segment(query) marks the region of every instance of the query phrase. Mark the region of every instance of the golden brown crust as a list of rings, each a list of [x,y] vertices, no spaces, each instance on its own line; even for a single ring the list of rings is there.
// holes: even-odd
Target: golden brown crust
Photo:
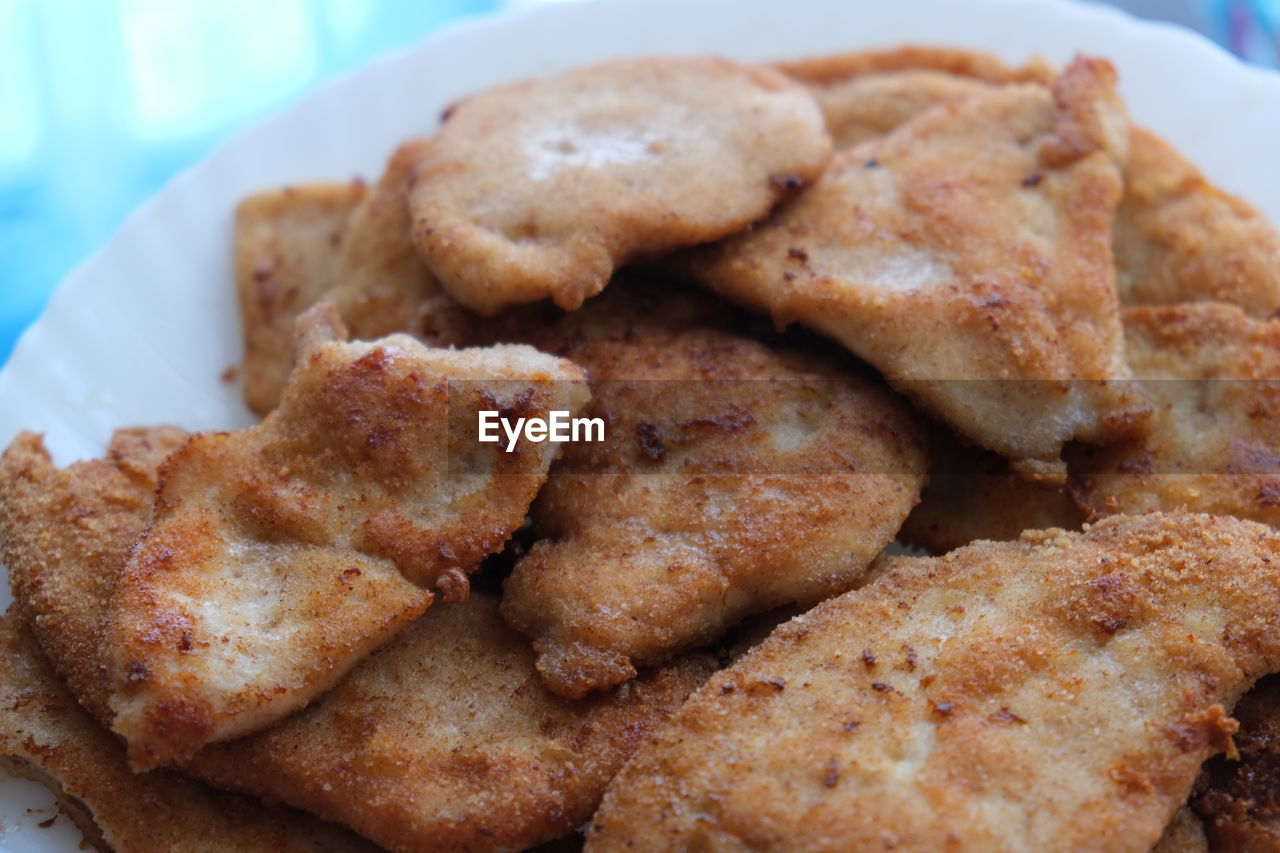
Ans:
[[[1131,137],[1130,156],[1125,169],[1125,194],[1118,212],[1115,234],[1117,281],[1122,303],[1141,305],[1217,300],[1237,305],[1253,316],[1266,319],[1280,311],[1280,232],[1248,203],[1213,186],[1198,170],[1165,141],[1149,131],[1134,126]]]
[[[142,770],[189,756],[203,744],[250,732],[299,709],[430,606],[434,587],[450,598],[465,598],[468,574],[520,525],[558,446],[525,442],[513,454],[475,444],[476,411],[508,408],[522,415],[544,417],[552,408],[576,413],[588,395],[581,369],[523,346],[454,351],[427,348],[405,335],[368,343],[323,342],[304,355],[275,411],[259,426],[241,432],[195,435],[165,463],[153,522],[126,562],[111,600],[112,617],[104,641],[111,650],[113,730],[126,739],[134,765]]]
[[[1051,467],[1066,439],[1105,440],[1133,428],[1143,409],[1111,380],[1127,378],[1110,248],[1114,209],[1121,193],[1116,126],[1124,118],[1113,88],[1114,72],[1101,60],[1078,59],[1060,76],[1052,95],[1037,84],[1020,84],[936,108],[881,138],[839,153],[820,182],[750,232],[686,254],[679,267],[723,295],[770,313],[779,324],[797,320],[835,338],[879,369],[893,385],[976,443],[1007,456]]]
[[[271,808],[244,797],[214,790],[165,770],[136,775],[129,769],[123,748],[77,704],[40,653],[33,637],[12,611],[0,618],[0,752],[9,759],[10,766],[50,787],[88,837],[100,850],[132,853],[341,853],[373,850],[372,846],[343,830],[291,809]],[[97,477],[80,469],[72,476],[92,481]]]
[[[467,604],[442,604],[359,665],[335,688],[305,710],[262,733],[200,751],[189,770],[271,799],[290,802],[357,827],[395,850],[516,850],[565,833],[587,819],[622,760],[714,669],[714,660],[693,655],[607,695],[572,704],[555,698],[539,684],[529,643],[502,624],[494,597],[477,592]],[[107,565],[123,563],[129,537],[96,525],[83,533],[84,544],[62,561],[38,561],[32,568],[43,586],[64,592],[23,601],[64,640],[54,651],[94,658],[81,682],[102,677],[101,621],[114,574],[101,576],[94,561],[71,556],[101,553]],[[13,546],[38,555],[36,529],[41,520],[53,540],[75,529],[76,517],[102,515],[113,493],[97,486],[99,469],[86,463],[57,474],[68,482],[49,481],[49,497],[26,511],[33,521],[10,541]],[[149,520],[150,503],[138,503],[129,526],[139,533]],[[88,683],[87,690],[102,697],[108,685]],[[175,778],[163,770],[136,778]],[[61,495],[89,494],[72,504]]]
[[[549,298],[570,311],[605,286],[615,269],[634,259],[724,237],[763,217],[775,202],[817,179],[832,149],[818,108],[802,87],[775,71],[709,58],[651,58],[612,61],[543,79],[520,82],[478,94],[450,108],[443,125],[418,162],[409,201],[418,251],[452,296],[471,309],[490,315],[509,305]]]
[[[1134,126],[1129,131],[1129,153],[1124,162],[1124,195],[1116,214],[1114,246],[1119,294],[1123,304],[1167,304],[1214,299],[1239,305],[1254,316],[1266,318],[1280,310],[1280,234],[1252,205],[1214,186],[1174,148],[1149,130]],[[777,66],[807,84],[820,105],[838,150],[887,133],[937,104],[988,92],[997,86],[1020,82],[1053,83],[1054,71],[1042,60],[1014,69],[987,55],[948,48],[913,47],[816,58]]]
[[[450,298],[417,254],[411,238],[412,222],[408,207],[408,194],[416,179],[415,164],[425,156],[431,142],[417,138],[400,145],[392,155],[380,180],[371,188],[352,214],[333,278],[333,285],[323,298],[334,305],[353,338],[368,340],[399,332],[406,332],[434,346],[465,345],[477,319]]]
[[[1025,530],[1056,528],[1078,530],[1085,519],[1063,485],[1029,480],[1013,471],[1003,457],[962,442],[947,430],[934,426],[929,435],[930,476],[920,501],[905,521],[899,535],[901,541],[934,554],[942,554],[977,540],[1014,540]]]
[[[1234,306],[1207,301],[1180,305],[1129,307],[1123,310],[1128,356],[1133,372],[1156,408],[1147,435],[1100,448],[1076,448],[1069,458],[1073,495],[1093,517],[1155,510],[1223,513],[1280,526],[1280,403],[1274,381],[1280,378],[1280,320],[1258,321]]]
[[[911,410],[882,387],[832,362],[792,349],[772,349],[741,335],[680,320],[697,316],[701,298],[651,284],[643,291],[619,283],[563,320],[571,331],[554,329],[531,332],[539,345],[584,366],[592,376],[592,400],[585,413],[608,424],[604,442],[569,444],[531,510],[537,541],[504,584],[503,614],[510,624],[533,638],[540,672],[551,691],[573,699],[633,678],[638,667],[656,665],[687,649],[713,641],[744,617],[791,602],[806,606],[848,589],[889,541],[918,497],[925,471],[921,430]],[[656,292],[665,296],[661,319],[638,308]]]
[[[239,741],[213,745],[198,754],[187,770],[211,782],[283,801],[343,822],[392,851],[518,850],[565,834],[589,818],[609,781],[628,756],[650,736],[714,667],[712,661],[695,656],[648,674],[607,695],[572,704],[552,696],[539,683],[527,641],[501,623],[496,597],[477,592],[464,604],[442,604],[407,629],[310,708],[271,729]]]
[[[1036,531],[1013,543],[978,543],[940,558],[894,558],[875,581],[796,618],[696,692],[652,745],[642,748],[612,783],[591,830],[588,849],[741,849],[1050,850],[1149,851],[1189,793],[1204,758],[1223,749],[1235,725],[1226,712],[1254,679],[1280,666],[1280,536],[1262,525],[1223,517],[1152,515],[1107,519],[1084,533]]]
[[[12,594],[33,614],[32,631],[72,690],[99,720],[110,720],[106,702],[104,662],[101,657],[101,616],[126,553],[151,520],[160,463],[186,440],[186,433],[176,428],[117,430],[105,459],[79,462],[65,469],[56,469],[39,435],[20,433],[0,458],[0,563],[7,567]],[[80,567],[73,577],[58,570],[63,564]]]
[[[1116,89],[1117,73],[1113,65],[1105,59],[1078,55],[1054,81],[1051,88],[1056,114],[1052,132],[1043,142],[1038,153],[1042,164],[1051,168],[1069,165],[1100,151],[1105,152],[1114,163],[1124,166],[1128,159],[1130,130],[1125,107]]]
[[[245,198],[235,210],[233,260],[245,345],[243,368],[245,401],[253,411],[262,416],[275,407],[294,362],[293,321],[330,288],[337,265],[342,238],[353,209],[365,191],[362,183],[309,184],[265,191]]]

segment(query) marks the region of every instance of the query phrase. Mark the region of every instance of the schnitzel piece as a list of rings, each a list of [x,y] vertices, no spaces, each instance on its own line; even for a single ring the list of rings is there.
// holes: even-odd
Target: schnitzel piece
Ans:
[[[1085,518],[1064,486],[1025,479],[1011,470],[1007,460],[996,454],[965,444],[943,428],[935,427],[929,433],[930,478],[919,502],[905,521],[899,535],[900,540],[935,554],[941,554],[977,540],[1013,540],[1025,530],[1055,528],[1079,530]]]
[[[294,324],[297,317],[317,301],[331,287],[338,261],[340,244],[353,209],[364,195],[364,185],[355,182],[344,184],[309,184],[266,191],[250,196],[240,203],[235,213],[233,260],[245,345],[243,365],[245,401],[256,414],[264,415],[275,407],[294,363]]]
[[[943,48],[912,46],[889,50],[861,52],[802,60],[778,65],[779,70],[805,83],[820,105],[837,151],[888,133],[934,106],[976,95],[989,94],[1002,84],[1018,82],[1051,83],[1054,75],[1046,63],[1037,60],[1021,68],[1010,68],[988,54]]]
[[[311,340],[277,407],[260,426],[239,432],[195,434],[164,464],[153,522],[124,565],[111,602],[112,615],[103,640],[111,650],[113,729],[128,742],[134,767],[145,769],[188,757],[203,744],[244,734],[293,713],[338,680],[349,668],[427,609],[437,589],[453,601],[467,597],[467,576],[520,525],[559,444],[522,442],[514,452],[476,442],[477,410],[496,409],[515,417],[547,417],[549,410],[577,411],[588,397],[584,373],[571,363],[519,346],[436,351],[403,334],[368,343],[326,342],[316,330],[333,311],[322,305],[309,314]]]
[[[1151,132],[1135,126],[1131,134],[1130,157],[1124,171],[1126,192],[1118,210],[1115,234],[1115,253],[1121,301],[1128,304],[1166,304],[1211,300],[1236,304],[1255,317],[1268,318],[1280,311],[1280,232],[1250,204],[1214,186],[1170,145]]]
[[[1131,307],[1123,310],[1128,356],[1132,368],[1156,408],[1148,436],[1097,448],[1079,448],[1069,458],[1074,496],[1095,517],[1119,513],[1180,510],[1229,514],[1280,527],[1280,320],[1257,320],[1246,315],[1239,307],[1202,301],[1183,305]]]
[[[891,384],[972,441],[1013,459],[1020,470],[1060,477],[1060,447],[1067,440],[1105,441],[1134,428],[1144,409],[1117,380],[1127,379],[1110,246],[1128,130],[1109,63],[1078,57],[1056,81],[1052,92],[1036,84],[1014,85],[930,110],[889,134],[837,154],[822,180],[753,230],[687,253],[675,266],[721,294],[771,315],[779,325],[798,321],[834,338],[879,369]]]
[[[136,776],[129,768],[122,746],[81,708],[50,668],[15,610],[0,616],[0,765],[16,775],[44,783],[57,797],[60,809],[76,823],[90,844],[100,850],[141,853],[373,853],[373,847],[347,831],[291,809],[271,808],[245,797],[214,790],[166,770]]]
[[[105,458],[80,462],[57,470],[38,435],[21,433],[0,457],[0,563],[7,567],[11,592],[32,616],[31,630],[70,688],[99,720],[110,720],[105,691],[106,667],[101,655],[101,611],[115,589],[116,575],[127,552],[139,538],[152,517],[160,463],[183,444],[188,434],[174,427],[117,430]],[[84,567],[67,575],[64,566]]]
[[[1035,850],[1149,851],[1187,797],[1204,759],[1226,748],[1236,727],[1228,710],[1256,678],[1280,668],[1280,534],[1253,522],[1198,514],[1108,518],[1086,532],[1040,531],[1009,543],[978,543],[938,558],[892,558],[876,580],[789,621],[737,663],[712,677],[614,779],[591,829],[587,850],[745,849],[948,851]]]
[[[765,216],[773,205],[817,178],[830,155],[831,143],[817,105],[802,87],[777,72],[710,58],[654,58],[617,60],[485,91],[450,107],[440,130],[419,159],[409,201],[417,249],[447,290],[466,307],[490,315],[506,306],[548,298],[569,311],[605,287],[615,269],[635,259],[724,237]]]
[[[1132,304],[1166,304],[1214,299],[1239,305],[1252,315],[1267,318],[1280,310],[1280,234],[1253,206],[1215,187],[1175,149],[1151,131],[1135,126],[1130,131],[1129,155],[1123,169],[1124,194],[1115,217],[1114,250],[1121,303]],[[806,83],[822,109],[837,150],[886,134],[933,106],[994,91],[999,85],[1017,82],[1052,82],[1053,73],[1038,59],[1021,68],[1011,68],[984,54],[940,48],[909,47],[895,50],[863,52],[780,64],[781,71]]]
[[[530,511],[537,540],[504,584],[503,615],[512,626],[533,638],[542,679],[555,694],[574,699],[634,678],[638,667],[660,664],[679,652],[715,641],[746,616],[792,602],[806,607],[849,588],[894,535],[916,501],[925,476],[922,434],[910,408],[880,385],[836,362],[793,350],[771,348],[723,328],[684,324],[672,315],[696,318],[702,299],[656,283],[637,288],[618,284],[563,319],[562,328],[531,332],[531,342],[587,368],[592,380],[592,402],[585,412],[609,424],[603,442],[569,444]],[[664,306],[658,316],[638,308],[653,297]]]
[[[352,826],[394,850],[515,850],[567,832],[589,818],[610,778],[628,756],[715,667],[712,657],[689,656],[607,695],[575,703],[560,701],[539,684],[528,642],[500,622],[495,597],[477,592],[465,603],[437,607],[351,671],[339,684],[303,711],[260,733],[203,748],[187,769],[221,784],[232,784],[265,797],[290,802]],[[79,533],[82,541],[56,561],[41,559],[43,545],[76,533],[78,520],[106,514],[117,498],[93,463],[82,463],[54,476],[32,481],[31,491],[44,484],[48,497],[23,509],[23,522],[5,530],[9,569],[28,573],[33,581],[17,589],[22,606],[63,641],[50,648],[59,671],[84,673],[75,683],[82,702],[109,720],[102,637],[116,566],[126,560],[128,545],[147,526],[152,506],[139,501],[113,525],[96,524]],[[5,476],[33,453],[53,470],[32,437],[5,455]],[[58,589],[60,595],[25,596],[31,588]],[[158,771],[137,778],[174,778]]]
[[[1213,849],[1224,851],[1274,851],[1280,848],[1280,678],[1270,677],[1262,681],[1241,699],[1234,712],[1241,728],[1233,738],[1237,756],[1216,756],[1206,764],[1208,783],[1205,790],[1193,798],[1193,807],[1203,819]]]
[[[333,278],[334,284],[323,298],[334,305],[353,339],[374,339],[398,332],[407,332],[434,346],[465,345],[474,319],[446,294],[418,255],[411,238],[412,223],[408,208],[408,193],[415,180],[414,164],[428,152],[430,141],[417,138],[401,145],[393,154],[380,181],[370,189],[352,215]]]
[[[638,746],[645,742],[715,668],[711,657],[691,657],[645,675],[615,692],[574,703],[555,698],[539,684],[528,641],[501,623],[496,597],[476,591],[466,603],[438,606],[361,665],[310,708],[272,728],[237,741],[212,745],[197,754],[186,770],[214,783],[279,800],[344,823],[393,851],[518,850],[566,834],[589,819],[610,779]]]

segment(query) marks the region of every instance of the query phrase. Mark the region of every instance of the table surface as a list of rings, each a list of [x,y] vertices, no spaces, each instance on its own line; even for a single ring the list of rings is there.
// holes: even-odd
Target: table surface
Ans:
[[[0,321],[0,364],[6,360],[19,334],[36,318],[58,281],[112,235],[129,212],[180,171],[199,160],[229,134],[296,99],[324,81],[389,50],[412,43],[444,24],[504,7],[530,5],[548,0],[435,0],[430,4],[403,0],[276,0],[270,4],[237,0],[194,0],[177,5],[163,0],[113,0],[89,5],[71,0],[8,0],[0,3],[0,114],[7,117],[0,139]],[[1250,61],[1275,66],[1280,0],[1117,0],[1116,4],[1142,16],[1169,20],[1198,30]]]

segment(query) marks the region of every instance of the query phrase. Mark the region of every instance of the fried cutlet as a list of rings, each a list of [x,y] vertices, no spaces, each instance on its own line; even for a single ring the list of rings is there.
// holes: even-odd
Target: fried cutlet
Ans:
[[[524,442],[513,452],[475,442],[476,411],[490,409],[545,419],[550,410],[577,411],[589,395],[580,368],[521,345],[465,350],[430,349],[401,334],[371,342],[314,341],[291,376],[279,407],[260,425],[240,432],[195,434],[164,463],[153,522],[123,565],[111,602],[112,617],[102,640],[111,650],[113,729],[127,741],[134,766],[143,770],[189,756],[205,743],[244,734],[291,714],[337,681],[347,669],[426,610],[437,590],[452,599],[466,598],[467,576],[521,524],[559,445]],[[329,316],[320,305],[305,317]]]
[[[1213,185],[1171,145],[1147,129],[1133,126],[1123,174],[1125,191],[1115,217],[1114,242],[1118,290],[1123,304],[1164,304],[1208,300],[1237,304],[1253,316],[1268,318],[1280,310],[1280,234],[1253,206]],[[885,134],[936,104],[972,96],[1012,82],[1051,82],[1052,74],[1042,61],[1014,69],[985,54],[941,48],[909,47],[893,50],[863,52],[780,64],[779,69],[806,83],[821,106],[837,150]]]
[[[1116,280],[1122,303],[1156,305],[1204,301],[1221,301],[1238,305],[1250,315],[1265,319],[1280,311],[1280,232],[1248,203],[1215,187],[1168,143],[1149,131],[1136,127],[1132,130],[1129,160],[1125,168],[1125,193],[1117,214],[1115,237]]]
[[[837,154],[821,180],[751,231],[685,254],[672,265],[723,295],[769,314],[780,324],[797,321],[830,336],[879,369],[890,383],[971,441],[1015,460],[1019,470],[1060,478],[1059,450],[1067,440],[1103,441],[1134,429],[1144,410],[1119,380],[1127,379],[1110,244],[1128,128],[1109,63],[1079,57],[1057,78],[1052,92],[1039,84],[1019,84],[934,108],[888,134]]]
[[[1225,749],[1236,727],[1229,710],[1254,680],[1280,667],[1280,535],[1264,525],[1225,517],[1160,514],[1106,519],[1083,533],[1038,530],[1010,543],[978,543],[937,558],[893,557],[874,581],[795,618],[698,690],[652,744],[641,749],[612,783],[589,835],[588,850],[652,849],[935,850],[1149,851],[1188,796],[1204,759]]]
[[[503,625],[496,596],[476,591],[466,603],[441,605],[421,618],[308,709],[270,729],[237,741],[212,745],[196,755],[187,770],[212,783],[283,801],[346,824],[394,852],[516,850],[566,834],[590,818],[609,780],[634,750],[644,743],[714,669],[714,659],[695,655],[646,674],[610,693],[574,703],[556,698],[540,684],[528,640]]]
[[[105,662],[101,656],[101,614],[114,589],[116,576],[126,552],[139,538],[152,514],[160,464],[186,440],[187,433],[177,428],[125,429],[115,433],[105,458],[78,462],[65,469],[56,469],[39,435],[21,433],[0,457],[0,563],[7,567],[12,595],[32,613],[31,630],[70,688],[99,720],[108,720]],[[63,564],[84,567],[72,577],[57,570]]]
[[[1149,130],[1134,125],[1130,134],[1129,155],[1123,167],[1124,193],[1115,217],[1114,250],[1120,299],[1123,304],[1160,304],[1212,300],[1237,304],[1255,317],[1268,318],[1280,310],[1280,234],[1253,206],[1213,185],[1171,145]],[[837,150],[886,134],[935,105],[989,92],[998,86],[1016,82],[1052,82],[1052,71],[1040,60],[1014,69],[985,54],[941,48],[908,47],[893,50],[862,52],[780,64],[780,70],[806,83],[822,108]]]
[[[242,368],[246,403],[256,414],[264,415],[275,407],[294,363],[294,324],[297,317],[317,301],[332,286],[346,224],[365,190],[362,183],[310,184],[280,188],[248,196],[236,209],[233,234],[233,261],[245,346]]]
[[[451,295],[468,308],[490,315],[507,306],[549,298],[570,311],[606,286],[615,269],[635,259],[727,236],[763,217],[778,200],[791,195],[818,177],[832,149],[819,108],[803,87],[774,71],[718,59],[673,57],[617,60],[485,91],[454,105],[415,166],[416,179],[408,197],[418,251]]]
[[[1280,526],[1280,320],[1257,320],[1231,304],[1201,302],[1167,306],[1126,307],[1123,313],[1129,363],[1156,409],[1146,436],[1098,448],[1078,447],[1069,456],[1073,495],[1094,517],[1154,510],[1224,513]]]
[[[267,807],[253,799],[212,789],[167,770],[135,775],[130,769],[122,745],[81,708],[45,660],[34,639],[15,609],[0,617],[0,764],[16,775],[43,783],[56,794],[60,809],[75,821],[89,843],[104,853],[294,853],[372,853],[374,847],[341,828],[292,809]],[[81,467],[72,478],[94,480],[95,474]],[[100,529],[105,543],[111,533]],[[98,506],[110,504],[104,495]]]
[[[615,285],[563,319],[568,329],[527,330],[536,345],[584,366],[591,376],[592,402],[585,411],[609,425],[603,442],[568,444],[531,509],[536,541],[504,584],[502,612],[510,624],[533,638],[542,678],[554,693],[574,699],[633,678],[638,668],[662,663],[681,651],[715,641],[746,616],[790,603],[806,607],[849,588],[894,535],[919,494],[925,474],[922,433],[910,408],[877,383],[818,356],[770,347],[731,331],[689,323],[707,298],[668,286],[635,282]]]
[[[500,622],[495,596],[477,591],[467,603],[439,605],[358,666],[334,688],[306,709],[261,733],[204,748],[187,769],[215,781],[300,806],[354,827],[393,850],[516,850],[564,833],[583,822],[595,808],[607,782],[630,752],[675,709],[714,667],[713,659],[692,655],[608,694],[572,704],[553,697],[540,684],[528,642]],[[90,462],[32,481],[48,493],[37,502],[0,493],[0,516],[21,519],[5,529],[6,561],[30,580],[15,592],[44,587],[62,593],[25,599],[22,604],[63,641],[49,650],[73,659],[56,661],[59,670],[85,673],[77,682],[86,706],[104,712],[108,687],[100,642],[116,566],[125,560],[129,542],[146,529],[153,505],[140,501],[112,527],[96,525],[78,533],[80,519],[107,514],[115,499],[111,491],[94,485],[102,476]],[[4,477],[35,461],[52,470],[43,451],[28,438],[4,456]],[[59,560],[44,560],[45,544],[79,534],[83,542]],[[28,504],[19,515],[12,512],[15,499]]]

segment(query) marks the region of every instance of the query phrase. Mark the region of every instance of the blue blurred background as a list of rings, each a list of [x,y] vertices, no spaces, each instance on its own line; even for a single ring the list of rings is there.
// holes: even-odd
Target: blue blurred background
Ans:
[[[19,333],[36,317],[56,283],[114,232],[128,212],[181,170],[198,160],[229,133],[293,100],[328,77],[359,65],[381,52],[411,44],[445,23],[505,7],[534,5],[549,0],[0,0],[0,285],[0,364],[6,360]],[[1276,65],[1280,0],[1116,0],[1116,4],[1142,16],[1169,19],[1199,30],[1244,58],[1265,65]]]

